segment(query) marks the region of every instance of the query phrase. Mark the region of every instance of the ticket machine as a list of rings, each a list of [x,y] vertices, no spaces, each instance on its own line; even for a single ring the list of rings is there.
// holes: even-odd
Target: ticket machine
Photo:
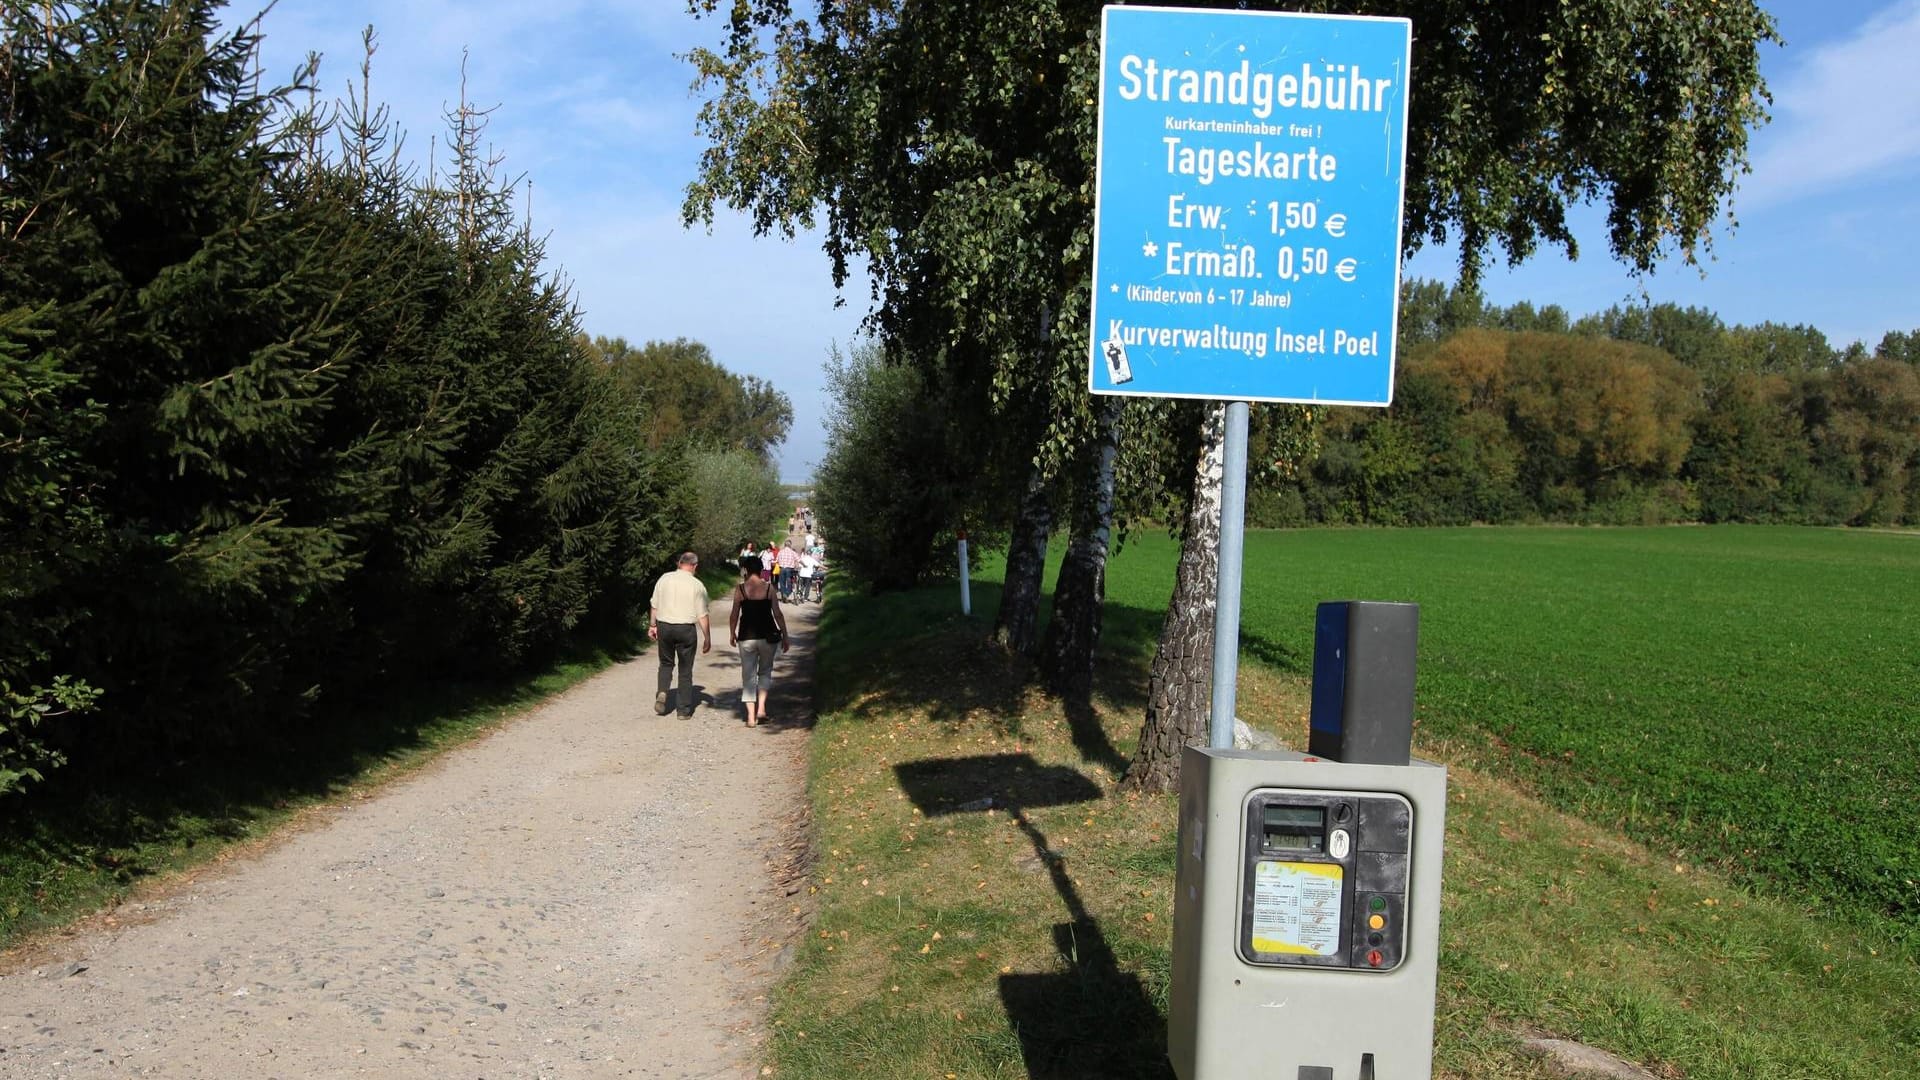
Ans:
[[[1414,605],[1322,604],[1316,640],[1313,747],[1326,753],[1267,752],[1188,747],[1183,758],[1168,1053],[1180,1080],[1430,1080],[1446,788],[1445,768],[1410,758]],[[1337,667],[1340,688],[1322,692]],[[1327,753],[1344,753],[1366,761],[1334,760]]]

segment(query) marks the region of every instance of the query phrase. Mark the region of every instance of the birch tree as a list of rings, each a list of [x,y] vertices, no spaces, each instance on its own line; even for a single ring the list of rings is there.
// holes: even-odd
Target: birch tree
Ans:
[[[872,277],[871,324],[910,363],[980,365],[986,410],[1018,406],[1029,423],[1005,425],[1007,439],[1025,441],[1038,482],[1023,489],[1032,496],[1106,435],[1085,388],[1088,327],[1062,314],[1048,336],[1034,333],[1035,313],[1087,310],[1099,4],[1072,0],[1011,0],[986,6],[911,0],[818,0],[809,15],[789,0],[732,0],[720,48],[696,51],[708,148],[684,208],[688,222],[706,221],[720,204],[744,210],[763,232],[820,226],[838,283],[862,260]],[[1774,21],[1754,0],[1583,0],[1523,5],[1447,0],[1338,0],[1284,5],[1294,11],[1409,17],[1414,29],[1403,241],[1409,253],[1431,243],[1455,243],[1462,282],[1471,285],[1489,258],[1523,261],[1545,244],[1579,256],[1567,213],[1581,203],[1605,208],[1607,253],[1642,273],[1673,257],[1692,264],[1708,253],[1746,159],[1749,130],[1764,119],[1768,96],[1759,68],[1759,46],[1777,40]],[[1016,538],[1044,530],[1049,503],[1028,497],[1033,519],[1015,527]],[[721,11],[721,0],[689,0],[696,15]],[[1282,5],[1250,1],[1235,8],[1279,10]],[[1038,595],[1010,580],[1007,596]],[[1141,742],[1164,741],[1151,725]]]

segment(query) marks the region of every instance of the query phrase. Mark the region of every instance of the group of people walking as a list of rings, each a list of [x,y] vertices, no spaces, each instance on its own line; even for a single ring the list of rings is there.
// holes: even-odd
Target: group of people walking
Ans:
[[[766,720],[775,656],[792,648],[781,603],[822,600],[827,565],[812,511],[802,506],[791,516],[785,541],[769,544],[764,554],[753,541],[746,542],[736,561],[741,578],[730,593],[729,644],[738,650],[742,674],[742,702],[747,726],[754,727]],[[712,651],[708,593],[698,577],[699,555],[690,551],[679,555],[675,569],[657,579],[650,604],[648,637],[658,644],[659,671],[654,705],[656,714],[665,716],[677,703],[680,717],[691,718],[697,704],[692,679],[696,642],[701,653]],[[677,702],[673,691],[676,670],[680,687]]]
[[[814,534],[808,532],[805,542],[792,535],[783,542],[770,543],[763,552],[753,541],[748,541],[739,554],[738,563],[744,571],[747,561],[751,559],[760,568],[756,571],[773,587],[782,603],[820,602],[823,597],[827,569],[823,547],[815,542]]]

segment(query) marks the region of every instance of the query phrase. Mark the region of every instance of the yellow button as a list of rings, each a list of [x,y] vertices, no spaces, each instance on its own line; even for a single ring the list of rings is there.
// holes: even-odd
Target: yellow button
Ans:
[[[1374,914],[1369,917],[1368,924],[1371,930],[1380,930],[1385,926],[1386,920],[1384,916],[1379,914]]]

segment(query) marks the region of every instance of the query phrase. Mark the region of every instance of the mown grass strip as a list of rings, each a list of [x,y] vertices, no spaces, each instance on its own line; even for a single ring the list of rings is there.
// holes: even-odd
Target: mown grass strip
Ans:
[[[874,598],[843,590],[825,610],[811,789],[818,837],[812,888],[819,915],[777,997],[770,1067],[778,1077],[1165,1077],[1164,1020],[1168,977],[1175,799],[1125,795],[1113,784],[1135,738],[1152,631],[1122,602],[1110,615],[1104,680],[1089,715],[1025,691],[1022,667],[983,645],[984,621],[960,618],[950,587]],[[1456,764],[1449,821],[1437,1044],[1438,1075],[1455,1080],[1516,1080],[1550,1075],[1519,1041],[1527,1030],[1580,1038],[1644,1063],[1658,1075],[1706,1080],[1798,1075],[1846,1080],[1920,1074],[1920,971],[1844,921],[1750,892],[1713,868],[1674,858],[1556,810],[1508,781]],[[1304,732],[1306,677],[1286,665],[1253,658],[1243,670],[1240,711],[1293,739]],[[1423,740],[1427,755],[1464,762],[1493,757],[1466,737]],[[992,582],[976,590],[976,611],[993,611]]]
[[[491,683],[439,682],[361,708],[329,710],[302,722],[274,747],[222,756],[156,763],[149,773],[104,778],[54,774],[58,786],[14,806],[0,822],[0,948],[12,948],[31,936],[110,905],[168,874],[211,862],[238,846],[264,839],[306,810],[398,778],[532,706],[635,654],[646,642],[632,627],[603,630],[539,671]]]

